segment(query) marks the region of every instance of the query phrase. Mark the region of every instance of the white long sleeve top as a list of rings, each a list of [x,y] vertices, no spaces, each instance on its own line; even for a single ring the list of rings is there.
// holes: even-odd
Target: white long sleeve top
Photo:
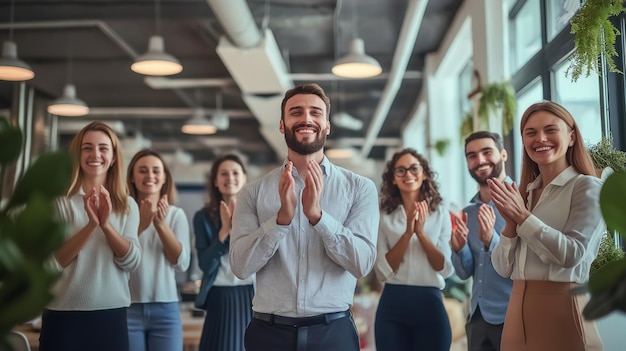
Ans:
[[[165,256],[162,242],[152,222],[139,236],[139,241],[142,251],[141,263],[136,271],[132,272],[130,276],[130,288],[132,303],[169,302],[179,301],[176,287],[175,272],[188,270],[190,260],[190,231],[188,219],[181,208],[174,206],[170,206],[165,221],[183,247],[176,264],[171,264]]]
[[[139,267],[141,252],[137,235],[139,220],[139,212],[138,207],[133,199],[128,197],[129,212],[121,215],[111,213],[109,220],[114,229],[126,239],[130,241],[130,247],[127,253],[122,257],[116,257],[110,247],[101,228],[97,228],[91,235],[88,240],[75,259],[64,268],[53,256],[51,260],[52,265],[61,272],[61,276],[54,285],[52,291],[56,297],[46,308],[61,311],[87,311],[120,308],[130,306],[130,294],[128,282],[130,273]],[[68,238],[74,235],[88,223],[88,215],[84,208],[83,198],[85,194],[82,188],[78,193],[70,197],[61,198],[57,201],[59,214],[69,225]]]
[[[517,237],[511,238],[502,235],[492,254],[492,261],[495,269],[501,275],[512,279],[583,283],[588,280],[590,266],[597,254],[605,226],[599,206],[599,195],[603,182],[599,178],[579,174],[571,166],[563,171],[545,187],[530,215],[521,225],[517,226]],[[541,179],[536,180],[528,185],[528,208],[533,201],[532,190],[542,186]]]
[[[424,225],[424,231],[433,243],[444,255],[444,268],[440,271],[435,271],[430,264],[426,254],[418,238],[414,234],[411,238],[403,261],[395,273],[386,259],[387,253],[400,239],[406,229],[407,217],[403,205],[399,205],[391,214],[382,213],[380,219],[377,249],[377,259],[374,267],[377,278],[382,282],[401,285],[422,286],[436,287],[442,290],[445,286],[445,279],[454,273],[454,268],[451,261],[451,249],[449,243],[451,236],[451,223],[449,214],[445,206],[441,205],[435,211],[430,213]]]

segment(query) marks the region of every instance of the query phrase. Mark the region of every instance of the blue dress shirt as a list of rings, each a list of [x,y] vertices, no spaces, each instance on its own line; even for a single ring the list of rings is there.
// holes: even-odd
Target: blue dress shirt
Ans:
[[[478,234],[479,230],[478,213],[480,207],[483,203],[480,198],[480,193],[477,193],[470,202],[471,204],[464,208],[463,212],[467,213],[467,224],[469,231],[467,243],[459,252],[452,251],[452,262],[458,275],[462,280],[473,276],[470,319],[479,305],[483,319],[487,322],[495,325],[504,323],[507,308],[512,286],[512,280],[501,276],[495,271],[492,263],[491,254],[495,246],[500,240],[500,231],[505,227],[505,221],[499,213],[492,201],[487,204],[493,208],[496,218],[493,236],[489,248],[485,247],[484,243],[480,240]],[[511,179],[507,177],[504,182],[511,183]]]

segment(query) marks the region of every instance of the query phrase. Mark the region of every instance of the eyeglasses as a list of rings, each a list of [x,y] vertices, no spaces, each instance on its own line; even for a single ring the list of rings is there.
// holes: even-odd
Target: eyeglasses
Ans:
[[[406,175],[407,171],[409,171],[414,175],[416,176],[422,173],[423,169],[421,165],[419,164],[414,164],[409,167],[410,168],[401,167],[397,167],[393,169],[395,176],[400,177],[402,177]]]

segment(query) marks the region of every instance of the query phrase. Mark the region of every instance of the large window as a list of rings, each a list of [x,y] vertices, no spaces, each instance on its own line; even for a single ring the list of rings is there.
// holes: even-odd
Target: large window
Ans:
[[[554,82],[553,102],[554,101],[562,105],[571,113],[579,127],[585,140],[586,145],[594,144],[600,141],[603,135],[601,107],[600,102],[600,95],[599,78],[593,74],[588,77],[581,76],[574,84],[570,77],[564,75],[570,63],[569,60],[556,67],[553,74]]]
[[[510,40],[512,52],[511,59],[512,71],[516,70],[522,66],[534,55],[540,50],[542,45],[541,34],[541,24],[540,1],[535,0],[531,1],[526,1],[515,14],[510,23]]]
[[[543,100],[542,80],[538,78],[523,89],[521,91],[517,98],[518,105],[518,109],[516,118],[512,132],[513,147],[509,149],[509,167],[513,167],[514,172],[508,171],[509,174],[514,174],[515,180],[519,180],[521,175],[521,165],[523,145],[521,137],[520,126],[521,118],[524,112],[530,105]]]
[[[570,20],[572,17],[580,7],[580,0],[547,0],[547,37],[548,41],[552,40],[558,33],[568,25]],[[538,1],[532,1],[538,3]]]

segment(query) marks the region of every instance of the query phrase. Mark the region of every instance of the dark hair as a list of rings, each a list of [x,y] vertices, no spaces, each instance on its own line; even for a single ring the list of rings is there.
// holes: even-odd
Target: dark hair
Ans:
[[[217,177],[219,168],[222,163],[226,161],[233,161],[237,163],[241,166],[243,173],[247,175],[246,169],[242,160],[238,155],[232,154],[226,154],[219,157],[214,160],[206,180],[206,186],[209,196],[209,200],[206,204],[205,207],[211,220],[217,225],[220,218],[219,206],[221,201],[223,200],[223,196],[219,189],[215,184],[215,181]]]
[[[587,175],[597,176],[593,161],[588,151],[585,146],[580,130],[570,112],[562,106],[552,101],[543,101],[532,105],[528,107],[522,116],[520,124],[520,133],[523,139],[524,128],[530,117],[536,112],[543,111],[551,114],[563,120],[568,127],[573,131],[575,138],[573,146],[568,148],[566,155],[567,164],[573,166],[577,172]],[[534,180],[539,174],[539,169],[537,164],[530,158],[524,146],[522,160],[522,169],[519,189],[521,194],[525,194],[528,184]]]
[[[413,148],[406,148],[393,154],[391,161],[387,161],[382,177],[383,182],[381,188],[380,201],[381,209],[389,214],[395,210],[402,202],[400,191],[396,184],[393,182],[395,177],[394,172],[395,166],[398,160],[404,155],[409,154],[416,158],[419,162],[423,169],[423,173],[425,177],[421,186],[418,201],[427,200],[430,210],[434,212],[442,201],[441,197],[438,190],[438,185],[433,179],[437,176],[431,169],[427,160]]]
[[[471,142],[475,140],[488,138],[493,140],[495,144],[499,151],[502,151],[504,148],[501,136],[497,133],[486,131],[476,131],[468,136],[465,140],[465,148],[467,148],[467,145]]]
[[[331,105],[330,100],[321,87],[318,84],[312,83],[297,86],[289,90],[287,90],[281,104],[281,120],[284,120],[285,113],[284,109],[288,100],[294,96],[300,94],[311,94],[316,95],[322,99],[326,106],[326,115],[327,119],[329,118]]]
[[[130,192],[130,196],[137,201],[138,199],[138,193],[136,184],[132,182],[134,173],[134,168],[137,162],[142,158],[148,156],[153,156],[159,159],[162,164],[165,176],[165,180],[160,192],[160,197],[166,194],[169,204],[176,204],[176,191],[170,170],[160,154],[155,151],[148,149],[144,149],[137,152],[130,161],[127,171],[127,184]]]

